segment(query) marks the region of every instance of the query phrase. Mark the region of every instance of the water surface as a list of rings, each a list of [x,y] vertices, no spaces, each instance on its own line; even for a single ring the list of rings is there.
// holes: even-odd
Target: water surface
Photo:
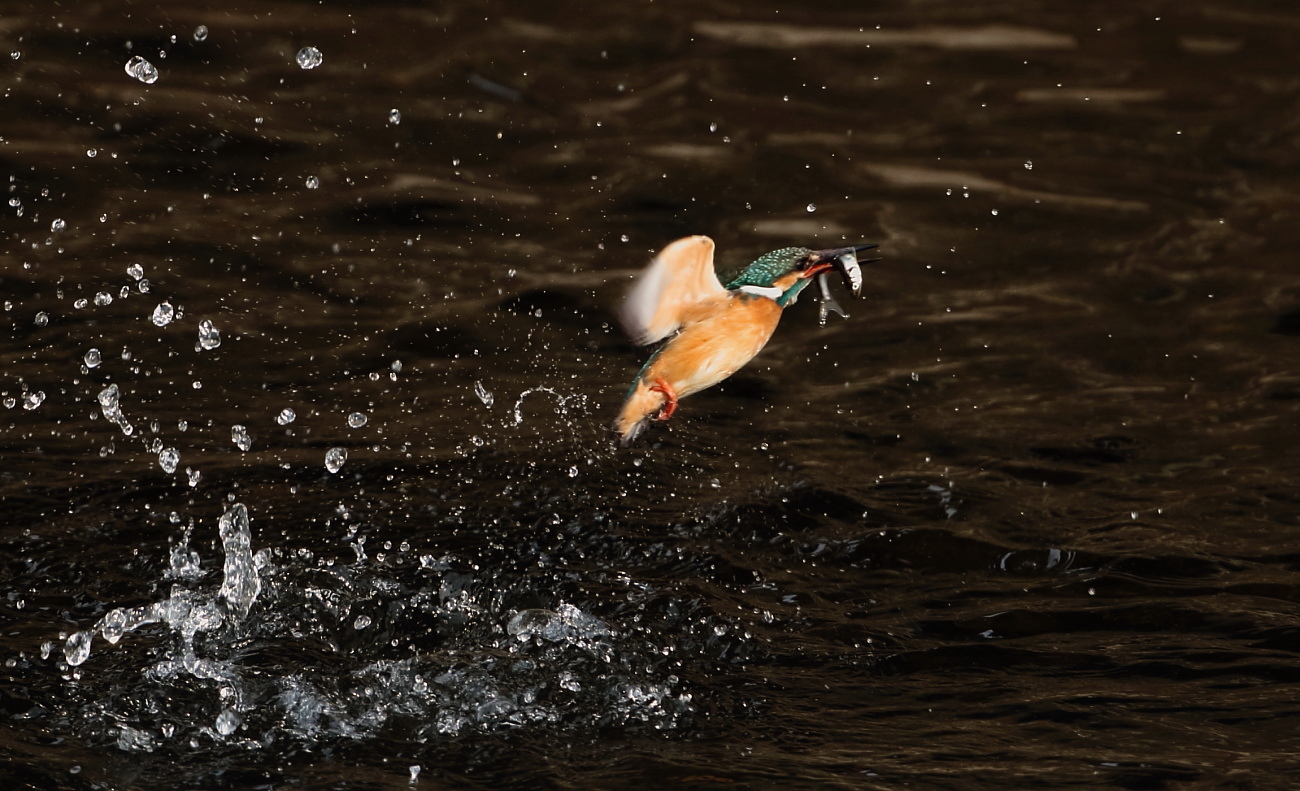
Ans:
[[[1283,3],[862,4],[566,3],[268,4],[6,4],[1,25],[0,166],[8,194],[0,208],[0,397],[4,767],[11,788],[1285,788],[1297,767],[1300,497],[1296,495],[1300,312],[1296,13]],[[621,337],[613,311],[632,274],[669,240],[707,232],[730,270],[775,247],[881,243],[861,300],[821,327],[813,298],[791,308],[766,351],[727,383],[691,398],[631,449],[615,450],[606,427],[645,354]]]

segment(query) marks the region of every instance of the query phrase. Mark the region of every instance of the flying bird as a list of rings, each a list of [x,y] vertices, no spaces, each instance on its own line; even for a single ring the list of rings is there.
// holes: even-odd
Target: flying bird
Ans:
[[[673,336],[650,357],[632,383],[614,427],[621,444],[629,444],[654,420],[665,421],[677,410],[678,400],[721,382],[745,365],[764,347],[779,322],[783,309],[796,301],[800,293],[817,278],[822,299],[821,315],[823,323],[828,310],[848,316],[831,297],[825,275],[837,269],[854,297],[860,294],[863,280],[856,253],[877,247],[871,244],[823,250],[790,247],[772,251],[755,260],[724,287],[714,271],[714,241],[699,234],[672,242],[652,261],[629,292],[620,310],[620,321],[634,342],[643,346]]]

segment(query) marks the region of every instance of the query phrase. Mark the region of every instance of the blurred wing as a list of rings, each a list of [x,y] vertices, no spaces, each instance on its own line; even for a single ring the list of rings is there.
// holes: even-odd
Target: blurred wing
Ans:
[[[666,337],[680,326],[683,313],[689,306],[704,299],[726,293],[714,271],[714,242],[707,236],[692,236],[678,240],[665,247],[641,275],[624,300],[619,313],[622,325],[634,342],[640,345],[652,343]]]

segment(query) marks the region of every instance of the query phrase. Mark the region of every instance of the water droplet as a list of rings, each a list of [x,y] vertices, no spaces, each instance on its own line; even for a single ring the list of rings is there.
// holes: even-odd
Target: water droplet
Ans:
[[[1032,161],[1027,160],[1024,164],[1025,169],[1027,170],[1031,170],[1033,169],[1033,165]]]
[[[252,441],[244,425],[236,424],[231,427],[231,434],[232,442],[242,451],[246,452],[250,450],[252,445]]]
[[[251,548],[251,528],[247,507],[241,503],[234,503],[228,511],[221,516],[218,526],[225,556],[223,568],[224,578],[218,594],[227,602],[230,613],[240,619],[245,618],[260,592],[261,582]]]
[[[92,633],[88,631],[78,631],[68,637],[64,648],[64,655],[68,665],[76,667],[84,663],[89,656],[92,642]]]
[[[317,189],[320,183],[318,177],[314,175],[311,175],[305,178],[305,184],[308,189]]]
[[[81,298],[74,301],[73,305],[74,309],[83,309],[87,307],[89,303],[85,298]]]
[[[816,211],[816,207],[814,203],[809,203],[806,207],[807,212],[812,213]]]
[[[150,282],[146,279],[141,279],[137,284],[137,288],[140,293],[148,293],[150,290]]]
[[[409,767],[410,776],[408,782],[413,784],[417,782],[421,767],[420,765],[413,765]]]
[[[144,272],[142,267],[140,264],[136,263],[127,267],[127,273],[131,278],[137,281],[142,280]]]
[[[98,152],[96,148],[90,148],[86,150],[86,154],[88,158],[93,158],[97,156]]]
[[[474,391],[476,395],[486,407],[492,407],[494,403],[494,396],[490,391],[486,389],[482,382],[476,380],[474,384]]]
[[[992,209],[991,211],[991,215],[993,216],[997,216],[999,214],[999,210],[997,209]]]
[[[215,349],[221,345],[221,339],[219,330],[213,324],[211,320],[204,319],[199,326],[199,339],[198,344],[204,350],[210,350]]]
[[[120,395],[118,386],[114,383],[105,388],[98,394],[97,398],[106,419],[112,421],[116,421],[121,416],[120,407]]]
[[[223,736],[230,736],[242,723],[242,719],[235,711],[228,709],[224,709],[218,716],[215,723],[215,728],[217,732]]]
[[[209,31],[206,25],[200,25],[193,31],[193,40],[200,42],[205,41],[208,36]]]
[[[389,124],[396,125],[401,123],[401,111],[395,108],[390,110],[388,117]]]
[[[166,301],[157,305],[151,315],[151,320],[156,326],[161,327],[165,326],[172,322],[175,315],[175,311],[172,305]]]
[[[325,465],[328,471],[337,474],[347,460],[347,451],[339,447],[333,447],[327,450],[325,461]]]
[[[42,404],[46,397],[44,391],[28,391],[23,393],[22,398],[24,409],[29,411],[34,410]]]
[[[42,311],[35,314],[34,321],[35,325],[39,327],[47,326],[49,319],[48,313]]]
[[[301,48],[296,56],[296,62],[302,69],[307,70],[314,69],[320,66],[323,61],[323,55],[317,48],[310,46]]]
[[[95,305],[100,306],[107,306],[113,302],[113,296],[107,292],[98,292],[95,297],[94,300]]]
[[[576,466],[571,466],[568,471],[568,476],[572,478],[576,478],[580,472]]]
[[[355,412],[348,415],[347,420],[349,427],[354,428],[359,428],[367,424],[368,419],[365,414],[359,412]]]
[[[287,408],[282,409],[275,419],[278,424],[283,426],[292,423],[296,418],[296,412],[291,408],[285,407]]]
[[[129,623],[128,613],[123,608],[115,608],[104,615],[98,624],[101,634],[107,642],[114,645],[118,643],[125,632],[135,626]]]
[[[96,348],[91,348],[84,355],[83,360],[87,368],[92,369],[98,367],[102,361],[101,351]]]
[[[197,470],[187,467],[185,471],[188,479],[188,485],[193,488],[197,486],[201,478],[201,472]]]
[[[60,232],[66,229],[66,222],[62,219],[54,219],[51,224],[51,231],[56,232]]]
[[[138,56],[134,56],[126,63],[124,68],[126,73],[130,76],[146,84],[151,84],[157,81],[159,74],[156,68],[148,61],[142,57]]]
[[[358,615],[354,621],[354,628],[357,630],[361,630],[371,625],[372,619],[365,615]]]
[[[178,450],[174,448],[164,448],[159,454],[159,466],[168,474],[174,473],[178,466],[180,461],[180,454]]]

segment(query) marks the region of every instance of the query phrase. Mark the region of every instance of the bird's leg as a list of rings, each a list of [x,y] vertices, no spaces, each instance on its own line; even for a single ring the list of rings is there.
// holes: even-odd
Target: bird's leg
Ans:
[[[665,403],[654,419],[658,421],[665,421],[669,419],[676,410],[678,402],[677,394],[670,384],[664,378],[657,378],[649,390],[662,393],[665,397]]]

